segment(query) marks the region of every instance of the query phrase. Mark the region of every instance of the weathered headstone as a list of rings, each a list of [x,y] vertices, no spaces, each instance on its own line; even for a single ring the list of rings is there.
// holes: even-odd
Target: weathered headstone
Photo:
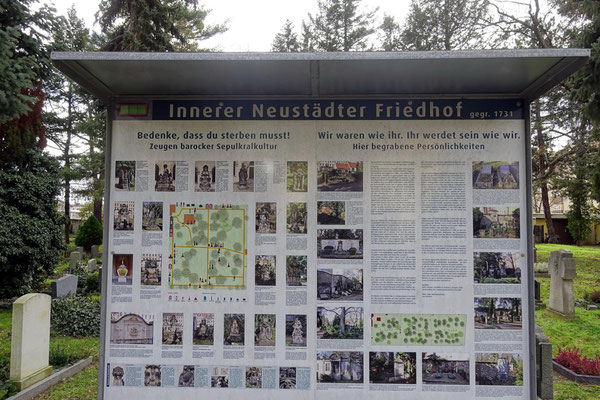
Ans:
[[[539,281],[535,280],[534,281],[534,290],[535,296],[534,294],[535,304],[535,309],[542,309],[546,307],[544,302],[541,299],[541,285]]]
[[[534,263],[537,263],[537,249],[534,245],[533,252],[533,257]]]
[[[51,283],[51,290],[52,298],[59,298],[64,297],[70,295],[75,295],[77,290],[78,276],[74,275],[66,275],[62,277]]]
[[[93,258],[89,260],[88,261],[87,265],[88,269],[88,272],[91,273],[96,271],[97,269],[97,260]]]
[[[77,246],[76,249],[76,251],[80,253],[81,254],[83,254],[84,250],[85,249],[81,246]]]
[[[75,251],[70,254],[70,258],[69,269],[72,270],[78,267],[79,263],[82,259],[82,253],[78,252],[79,251]]]
[[[552,349],[552,344],[543,332],[540,327],[536,325],[535,329],[536,349],[537,398],[544,400],[554,398],[553,391],[553,382]]]
[[[93,258],[97,258],[99,255],[99,245],[94,245],[92,246],[91,247],[91,257]]]
[[[51,314],[51,297],[45,294],[31,293],[18,298],[13,304],[12,320],[10,372],[10,379],[20,391],[51,375],[52,368],[49,364],[50,312]]]
[[[571,318],[575,318],[574,292],[573,285],[573,280],[576,276],[576,270],[575,261],[571,252],[567,250],[552,251],[548,262],[548,267],[551,278],[549,310],[564,317]]]

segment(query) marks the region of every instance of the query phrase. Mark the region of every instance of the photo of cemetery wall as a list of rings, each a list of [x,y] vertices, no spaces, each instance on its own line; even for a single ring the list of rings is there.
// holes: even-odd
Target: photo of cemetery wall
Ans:
[[[286,256],[286,286],[307,286],[307,256]]]
[[[463,314],[389,314],[371,314],[371,344],[392,346],[403,345],[413,346],[426,345],[464,346],[465,342],[467,316]]]
[[[422,355],[422,383],[425,385],[469,385],[469,355],[466,353],[428,353],[424,352]]]
[[[135,175],[136,169],[135,161],[115,161],[115,189],[118,191],[135,191]]]
[[[317,180],[317,185],[318,191],[338,191],[363,192],[363,163],[360,161],[322,161],[318,163]]]
[[[520,238],[520,209],[513,207],[473,207],[473,232],[474,238]]]
[[[475,329],[521,329],[522,325],[522,303],[520,298],[483,297],[476,297],[474,300],[474,310],[475,314],[474,319],[475,325]]]
[[[521,281],[521,262],[523,262],[523,256],[519,253],[483,252],[474,252],[474,282],[485,284],[519,284]]]
[[[154,315],[150,314],[139,314],[123,312],[111,312],[110,335],[110,344],[153,344]]]
[[[472,163],[472,169],[473,189],[519,189],[519,162],[492,161],[486,162],[482,161],[478,161]]]
[[[276,286],[276,255],[255,255],[255,285],[260,286]]]
[[[287,192],[307,192],[308,188],[308,161],[287,161]]]
[[[521,354],[497,353],[477,353],[475,365],[476,375],[476,384],[480,385],[523,386],[523,360]]]
[[[214,314],[210,313],[193,313],[193,345],[214,345]]]
[[[318,258],[327,259],[363,259],[363,229],[317,229],[317,254]]]
[[[318,224],[323,225],[344,225],[346,220],[345,205],[345,201],[317,201],[317,220]]]
[[[319,351],[317,354],[316,375],[317,374],[317,383],[363,383],[363,353],[351,351]]]
[[[396,352],[369,352],[369,382],[377,384],[416,384],[416,353]]]
[[[307,315],[290,314],[286,314],[286,325],[285,329],[286,333],[286,346],[295,347],[306,347],[307,341]]]
[[[317,298],[321,301],[363,301],[363,269],[323,268],[317,268]]]
[[[363,314],[363,307],[317,307],[317,339],[362,339],[364,327]]]

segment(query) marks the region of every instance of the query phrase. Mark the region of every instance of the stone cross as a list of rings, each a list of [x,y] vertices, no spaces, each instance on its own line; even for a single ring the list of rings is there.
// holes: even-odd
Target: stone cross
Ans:
[[[82,253],[81,253],[77,251],[73,251],[70,255],[70,258],[69,269],[72,271],[77,268],[82,258]]]
[[[550,294],[549,309],[554,312],[562,316],[570,318],[575,318],[573,279],[576,277],[576,268],[575,261],[571,252],[567,250],[552,251],[548,262],[548,267],[551,278]]]
[[[16,385],[18,389],[22,390],[38,382],[51,374],[52,368],[49,364],[50,316],[51,310],[51,297],[45,294],[31,293],[18,298],[13,304],[12,321],[11,355],[10,364],[10,380]]]

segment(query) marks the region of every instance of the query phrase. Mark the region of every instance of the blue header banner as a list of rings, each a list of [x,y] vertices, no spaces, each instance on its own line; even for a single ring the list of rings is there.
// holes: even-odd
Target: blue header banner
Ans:
[[[525,102],[519,99],[364,99],[343,100],[332,99],[308,100],[156,100],[152,102],[152,120],[159,120],[451,120],[514,119],[523,119],[523,107]]]

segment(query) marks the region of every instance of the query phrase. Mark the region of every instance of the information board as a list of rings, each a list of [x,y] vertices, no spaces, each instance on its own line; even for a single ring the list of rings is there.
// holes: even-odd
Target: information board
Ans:
[[[104,259],[105,311],[102,376],[104,398],[193,399],[208,395],[215,399],[253,398],[326,399],[398,398],[415,399],[529,398],[531,381],[528,285],[527,147],[524,102],[518,99],[386,99],[194,100],[115,101],[110,139],[110,190],[105,207],[109,207],[108,259]]]

